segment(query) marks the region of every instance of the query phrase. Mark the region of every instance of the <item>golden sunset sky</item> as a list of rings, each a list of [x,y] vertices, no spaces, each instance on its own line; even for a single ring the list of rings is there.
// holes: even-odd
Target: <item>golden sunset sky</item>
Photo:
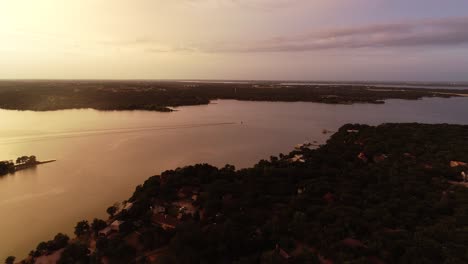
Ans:
[[[420,80],[425,81],[466,80],[468,75],[468,1],[458,0],[446,1],[436,0],[226,0],[0,0],[0,79],[286,79],[309,80]]]

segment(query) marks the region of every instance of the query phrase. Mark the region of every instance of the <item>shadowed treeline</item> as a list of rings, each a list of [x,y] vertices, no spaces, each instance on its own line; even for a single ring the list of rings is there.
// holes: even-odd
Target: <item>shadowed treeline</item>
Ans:
[[[387,99],[405,99],[414,100],[426,97],[450,97],[468,94],[468,90],[394,88],[390,87],[380,88],[369,85],[300,85],[290,84],[286,85],[275,82],[231,83],[148,81],[2,81],[0,85],[0,108],[6,109],[43,111],[50,110],[90,108],[101,110],[143,110],[169,112],[176,106],[208,104],[211,100],[220,99],[230,99],[254,101],[282,101],[286,102],[301,101],[334,104],[373,103],[383,103]]]

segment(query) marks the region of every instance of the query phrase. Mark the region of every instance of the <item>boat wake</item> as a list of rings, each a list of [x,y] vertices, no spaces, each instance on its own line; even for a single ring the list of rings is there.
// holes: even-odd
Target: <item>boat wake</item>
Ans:
[[[221,122],[217,123],[186,124],[159,126],[142,127],[122,128],[108,129],[90,130],[66,131],[47,133],[16,137],[4,137],[0,139],[0,145],[14,144],[41,141],[61,139],[72,138],[95,136],[103,135],[116,134],[132,133],[148,131],[175,130],[219,126],[233,125],[237,123],[234,122]]]

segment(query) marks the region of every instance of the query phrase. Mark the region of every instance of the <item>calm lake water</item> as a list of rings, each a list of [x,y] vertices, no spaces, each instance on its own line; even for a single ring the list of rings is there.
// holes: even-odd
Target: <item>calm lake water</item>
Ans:
[[[41,241],[52,239],[57,232],[65,232],[71,235],[76,221],[106,216],[105,209],[116,201],[122,201],[130,196],[136,186],[152,175],[181,166],[204,162],[219,166],[229,163],[239,168],[253,165],[259,160],[282,152],[287,153],[297,144],[306,140],[324,142],[328,136],[322,134],[322,129],[335,130],[345,123],[357,123],[378,124],[386,122],[411,122],[468,124],[468,98],[437,99],[432,98],[416,101],[390,100],[384,105],[361,104],[349,105],[330,105],[314,103],[244,102],[227,100],[217,101],[205,106],[180,107],[177,112],[165,113],[137,111],[103,112],[92,110],[73,110],[41,112],[0,110],[0,160],[14,159],[23,155],[36,155],[39,160],[57,159],[57,162],[43,165],[0,178],[0,260],[11,254],[22,258]]]

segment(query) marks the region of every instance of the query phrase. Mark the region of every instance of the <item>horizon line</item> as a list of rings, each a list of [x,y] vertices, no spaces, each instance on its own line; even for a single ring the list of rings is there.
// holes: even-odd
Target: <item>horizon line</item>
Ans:
[[[355,84],[382,84],[386,83],[401,84],[436,84],[459,85],[468,85],[468,80],[464,81],[449,81],[445,80],[437,81],[427,81],[413,80],[409,81],[399,80],[314,80],[292,79],[220,79],[190,78],[164,78],[158,79],[136,78],[114,79],[102,78],[104,79],[92,78],[21,78],[17,79],[11,78],[0,78],[0,82],[11,81],[103,81],[107,82],[122,81],[120,82],[131,81],[156,82],[233,82],[286,82],[290,83],[294,82],[301,83],[321,83],[328,84],[326,83],[334,84],[332,83],[344,84],[348,83]]]

